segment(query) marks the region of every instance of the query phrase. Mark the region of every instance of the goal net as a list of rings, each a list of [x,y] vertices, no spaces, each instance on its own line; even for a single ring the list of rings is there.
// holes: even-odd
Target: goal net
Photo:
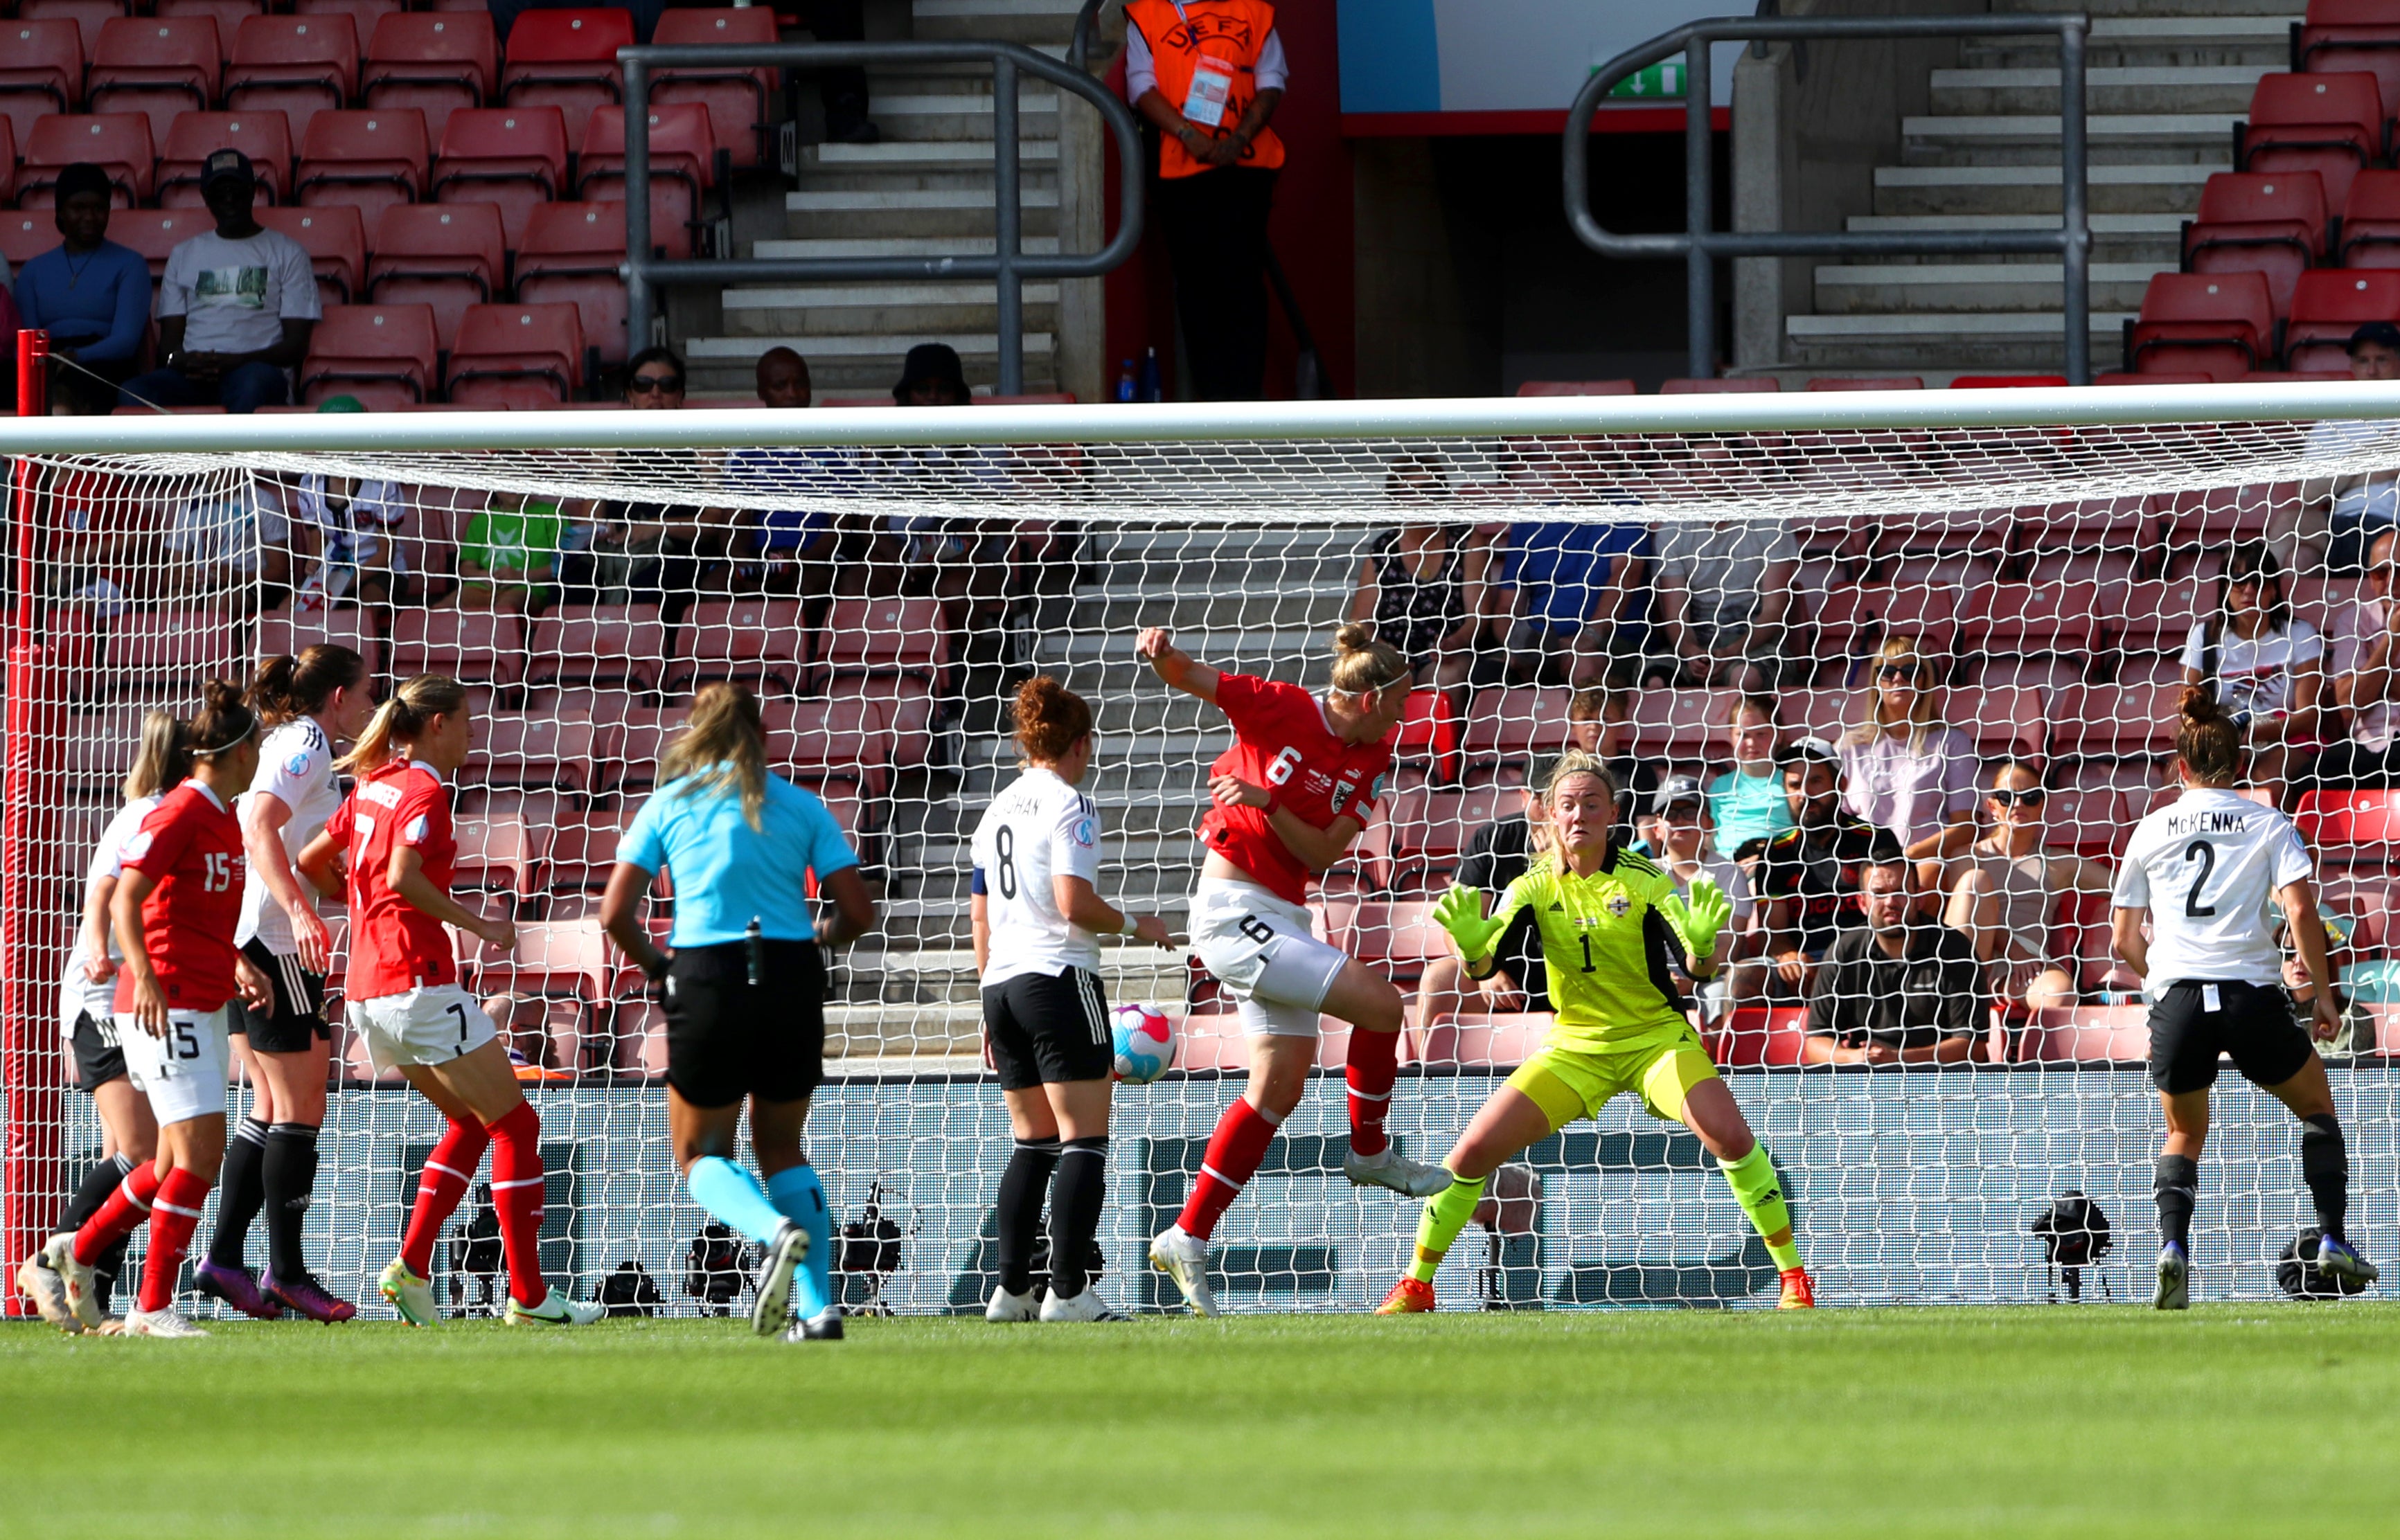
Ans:
[[[471,687],[478,744],[457,785],[461,889],[520,920],[512,955],[461,944],[544,1120],[546,1263],[576,1288],[675,1314],[738,1307],[747,1264],[683,1195],[666,1134],[661,1015],[597,928],[597,893],[697,683],[738,678],[759,691],[780,771],[821,793],[863,856],[880,922],[832,967],[827,1076],[807,1138],[839,1216],[844,1300],[858,1310],[978,1311],[996,1276],[989,1211],[1010,1140],[981,1051],[965,841],[982,807],[1016,770],[1005,698],[1030,674],[1053,673],[1095,706],[1105,899],[1184,931],[1210,762],[1232,740],[1221,714],[1159,683],[1132,649],[1145,625],[1217,668],[1323,687],[1338,622],[1368,618],[1421,667],[1387,785],[1312,905],[1322,936],[1396,981],[1410,1013],[1390,1125],[1408,1154],[1435,1161],[1547,1029],[1538,993],[1460,981],[1427,908],[1471,854],[1507,850],[1531,776],[1569,745],[1594,747],[1625,783],[1625,838],[1736,893],[1732,966],[1692,995],[1692,1021],[1780,1169],[1822,1297],[1836,1302],[2032,1302],[2067,1294],[2036,1220],[2069,1191],[2096,1202],[2119,1245],[2076,1261],[2081,1297],[2127,1299],[2143,1274],[2158,1124],[2139,988],[2108,953],[2108,880],[2134,821],[2173,797],[2172,717],[2189,671],[2250,711],[2256,793],[2298,811],[2356,1003],[2329,1049],[2357,1178],[2352,1226],[2369,1256],[2398,1252],[2388,902],[2400,871],[2377,816],[2394,707],[2350,692],[2385,634],[2400,393],[2362,386],[1145,408],[38,419],[9,424],[14,606],[0,865],[9,1255],[35,1245],[105,1139],[62,1045],[59,1002],[89,864],[148,709],[191,712],[198,682],[322,640],[357,648],[386,684],[430,671]],[[1623,1097],[1525,1152],[1440,1275],[1445,1308],[1772,1304],[1775,1271],[1698,1141]],[[1356,1310],[1373,1303],[1409,1254],[1417,1206],[1343,1180],[1343,1024],[1327,1020],[1318,1078],[1215,1239],[1220,1294],[1234,1310]],[[1180,1028],[1176,1071],[1117,1093],[1101,1288],[1121,1309],[1175,1302],[1143,1263],[1145,1237],[1173,1220],[1249,1059],[1233,1003],[1185,952],[1108,942],[1108,1000],[1154,1004]],[[367,1313],[440,1119],[338,1026],[310,1262]],[[2264,1297],[2310,1211],[2289,1117],[2231,1074],[2220,1091],[2195,1238],[2209,1290]],[[1829,744],[1842,808],[1910,847],[1922,955],[1956,961],[1807,995],[1826,946],[1861,917],[1858,855],[1793,744]],[[462,1311],[494,1299],[499,1255],[479,1190],[437,1256],[439,1297]]]

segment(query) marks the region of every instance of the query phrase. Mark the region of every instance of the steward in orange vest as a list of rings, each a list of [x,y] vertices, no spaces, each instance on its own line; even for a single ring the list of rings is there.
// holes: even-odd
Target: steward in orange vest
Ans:
[[[1129,0],[1125,13],[1148,48],[1155,71],[1157,90],[1186,122],[1207,138],[1233,138],[1257,97],[1256,73],[1261,54],[1275,28],[1275,8],[1264,0]],[[1159,175],[1165,180],[1189,177],[1218,168],[1194,157],[1176,132],[1161,136]],[[1284,164],[1284,146],[1272,129],[1261,126],[1232,164],[1257,170],[1275,170]]]

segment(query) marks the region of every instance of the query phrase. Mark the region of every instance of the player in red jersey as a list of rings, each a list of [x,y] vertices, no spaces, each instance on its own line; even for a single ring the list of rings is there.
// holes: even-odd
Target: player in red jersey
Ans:
[[[1312,879],[1340,860],[1367,821],[1380,794],[1413,680],[1406,658],[1356,621],[1336,632],[1331,689],[1316,697],[1300,687],[1207,667],[1177,649],[1163,628],[1142,631],[1136,647],[1163,681],[1224,710],[1237,740],[1211,767],[1212,805],[1198,833],[1208,852],[1191,905],[1193,949],[1237,1005],[1254,1048],[1248,1090],[1220,1119],[1182,1215],[1151,1243],[1151,1261],[1175,1280],[1196,1315],[1218,1314],[1207,1274],[1207,1241],[1219,1218],[1257,1170],[1276,1129],[1300,1100],[1315,1061],[1320,1013],[1352,1023],[1346,1065],[1352,1134],[1343,1169],[1349,1180],[1421,1197],[1448,1186],[1448,1172],[1407,1160],[1393,1148],[1383,1127],[1396,1077],[1403,998],[1390,980],[1314,936],[1305,902]]]
[[[440,1317],[428,1279],[434,1239],[465,1192],[488,1144],[492,1153],[492,1191],[510,1274],[509,1324],[586,1324],[602,1316],[602,1307],[548,1289],[538,1257],[544,1179],[538,1113],[525,1099],[497,1030],[478,1001],[461,986],[447,925],[468,931],[505,952],[514,947],[513,924],[467,909],[449,893],[456,853],[448,781],[468,758],[474,731],[465,688],[445,677],[419,675],[381,705],[342,765],[359,777],[354,791],[298,857],[300,872],[330,897],[347,868],[350,950],[346,980],[348,1021],[363,1038],[377,1070],[396,1068],[450,1120],[423,1171],[400,1255],[383,1271],[379,1291],[412,1326],[436,1326]]]
[[[146,1220],[152,1225],[139,1298],[121,1326],[127,1335],[184,1338],[208,1334],[173,1309],[176,1284],[191,1236],[225,1156],[229,1003],[238,992],[255,1004],[267,999],[267,982],[234,946],[246,877],[243,838],[231,804],[255,773],[259,755],[255,719],[233,684],[212,679],[204,686],[202,709],[188,726],[191,775],[164,797],[119,851],[124,869],[112,901],[112,922],[123,958],[114,1004],[129,1080],[148,1097],[159,1127],[158,1157],[129,1173],[115,1193],[75,1233],[52,1236],[42,1258],[61,1278],[75,1329],[100,1329],[104,1324],[94,1290],[93,1264]]]

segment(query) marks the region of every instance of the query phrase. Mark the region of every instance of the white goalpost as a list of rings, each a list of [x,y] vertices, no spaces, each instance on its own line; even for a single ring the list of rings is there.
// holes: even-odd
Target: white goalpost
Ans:
[[[1336,625],[1363,613],[1420,658],[1420,689],[1366,831],[1313,901],[1321,935],[1398,982],[1411,1009],[1390,1126],[1410,1156],[1435,1161],[1546,1029],[1521,1001],[1419,988],[1450,947],[1426,913],[1482,827],[1518,816],[1542,763],[1587,736],[1643,791],[1629,833],[1665,845],[1657,788],[1732,774],[1744,696],[1772,700],[1783,740],[1840,741],[1872,715],[1879,660],[1904,655],[1934,724],[1909,749],[1956,759],[1912,792],[1852,788],[1949,844],[1924,858],[1924,914],[1988,950],[1971,1029],[1931,1063],[1816,1063],[1808,1000],[1773,981],[1766,867],[1737,825],[1705,852],[1761,906],[1732,975],[1694,996],[1699,1032],[1779,1166],[1827,1302],[2016,1302],[2064,1292],[2032,1220],[2069,1190],[2090,1195],[2121,1235],[2147,1233],[2158,1121],[2136,981],[2108,956],[2106,878],[2135,819],[2172,797],[2173,710],[2193,646],[2227,689],[2224,565],[2261,542],[2277,566],[2293,694],[2260,715],[2257,793],[2296,811],[2358,1002],[2330,1055],[2357,1179],[2352,1231],[2369,1256],[2400,1253],[2400,952],[2387,957],[2400,852],[2382,843],[2380,784],[2311,780],[2316,751],[2374,727],[2336,690],[2389,583],[2365,566],[2400,508],[2400,384],[1099,407],[212,416],[0,420],[11,468],[5,806],[0,804],[0,1075],[7,1094],[3,1228],[13,1259],[38,1243],[102,1140],[61,1042],[57,1002],[92,847],[111,815],[146,709],[190,714],[200,682],[321,641],[358,649],[382,682],[451,674],[473,691],[479,744],[457,786],[462,897],[519,917],[514,954],[460,953],[505,1030],[544,1127],[546,1271],[636,1302],[635,1268],[668,1313],[722,1309],[743,1285],[683,1193],[666,1136],[661,1016],[596,920],[614,851],[699,683],[736,678],[759,693],[778,770],[824,795],[866,864],[881,923],[832,965],[827,1072],[807,1140],[837,1213],[844,1303],[909,1313],[980,1311],[997,1269],[989,1216],[1009,1135],[980,1047],[965,843],[981,808],[1016,770],[1004,697],[1026,676],[1053,673],[1094,705],[1105,899],[1184,930],[1210,761],[1232,742],[1222,715],[1160,684],[1132,649],[1149,625],[1211,666],[1323,687]],[[1534,1147],[1439,1283],[1444,1307],[1771,1306],[1777,1273],[1696,1138],[1623,1099]],[[1369,1308],[1409,1254],[1417,1206],[1343,1180],[1343,1036],[1329,1020],[1315,1084],[1216,1238],[1220,1296],[1234,1311]],[[1119,1308],[1166,1309],[1176,1290],[1143,1266],[1143,1239],[1173,1219],[1249,1058],[1230,1002],[1189,957],[1123,941],[1106,951],[1109,1002],[1154,1003],[1179,1025],[1178,1070],[1117,1094],[1101,1288]],[[335,1075],[307,1252],[332,1293],[371,1303],[441,1118],[334,1027]],[[2265,1298],[2309,1204],[2282,1109],[2228,1076],[2195,1239],[2232,1294]],[[1984,796],[2009,760],[2042,793],[2030,898],[1953,902],[1999,818]],[[435,1261],[445,1308],[498,1297],[473,1198]],[[2083,1298],[2144,1287],[2120,1255],[2081,1271]],[[1774,789],[1732,787],[1711,810],[1774,823]],[[1836,860],[1824,926],[1852,922]]]

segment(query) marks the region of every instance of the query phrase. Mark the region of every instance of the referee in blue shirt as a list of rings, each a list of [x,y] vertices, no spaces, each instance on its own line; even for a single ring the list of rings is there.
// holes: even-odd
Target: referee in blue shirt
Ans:
[[[800,1318],[789,1340],[840,1338],[842,1320],[829,1286],[833,1226],[820,1181],[802,1152],[801,1135],[811,1096],[822,1082],[826,978],[822,950],[852,941],[875,925],[875,909],[846,837],[817,796],[767,771],[764,732],[757,702],[744,688],[720,682],[697,693],[685,731],[661,758],[657,789],[623,836],[601,910],[606,931],[665,993],[670,1128],[690,1196],[714,1217],[768,1247],[757,1282],[751,1324],[762,1336],[783,1329],[796,1288]],[[640,905],[661,868],[671,873],[676,896],[669,953],[656,948],[641,920]],[[763,1186],[731,1160],[744,1098]],[[836,914],[821,930],[813,920],[804,882],[811,870]]]

